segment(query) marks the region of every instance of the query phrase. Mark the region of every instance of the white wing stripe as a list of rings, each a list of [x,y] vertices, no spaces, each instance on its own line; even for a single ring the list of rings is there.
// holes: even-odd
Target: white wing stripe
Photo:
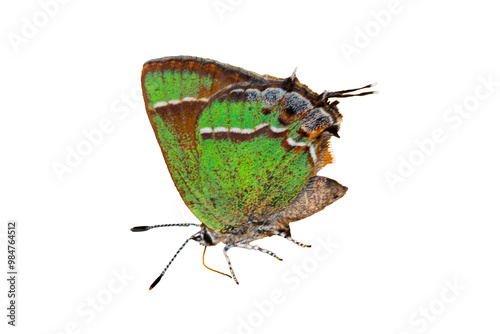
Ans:
[[[229,129],[225,127],[217,127],[213,129],[209,127],[204,128],[200,129],[200,133],[208,133],[215,132],[213,133],[224,132],[237,133],[246,134],[250,134],[270,125],[267,123],[263,123],[259,125],[258,125],[254,128],[248,128],[242,129],[237,127],[233,127]],[[279,133],[283,132],[287,130],[289,129],[285,127],[279,128],[272,126],[270,128],[272,132]]]
[[[311,143],[309,146],[309,152],[314,163],[316,163],[317,159],[315,148]]]
[[[186,97],[181,100],[177,99],[175,99],[167,101],[161,101],[154,104],[154,108],[163,107],[169,105],[169,104],[172,105],[178,104],[184,102],[192,102],[197,101],[204,102],[208,101],[208,98],[198,98],[200,99],[193,97]]]
[[[291,146],[305,146],[308,144],[301,142],[297,142],[291,138],[287,138],[287,143]]]

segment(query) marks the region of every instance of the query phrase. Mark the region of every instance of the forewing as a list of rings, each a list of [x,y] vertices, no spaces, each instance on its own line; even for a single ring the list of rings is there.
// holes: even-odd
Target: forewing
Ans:
[[[195,128],[198,114],[209,98],[222,89],[230,85],[245,82],[252,82],[261,83],[267,81],[254,73],[235,67],[206,59],[182,56],[151,60],[145,64],[142,73],[142,87],[147,113],[169,170],[173,180],[186,205],[203,221],[202,217],[210,216],[211,207],[204,196],[199,170]]]

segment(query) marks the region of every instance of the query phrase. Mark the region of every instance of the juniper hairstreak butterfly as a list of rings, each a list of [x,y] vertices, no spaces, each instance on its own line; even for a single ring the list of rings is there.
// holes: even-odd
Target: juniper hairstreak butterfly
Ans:
[[[294,73],[286,79],[258,74],[212,60],[194,57],[178,56],[151,60],[145,63],[142,73],[142,87],[147,113],[172,178],[183,200],[201,224],[173,224],[133,227],[132,231],[137,232],[165,226],[200,226],[200,230],[187,239],[149,289],[158,283],[179,252],[192,239],[204,246],[203,265],[206,247],[221,243],[225,244],[223,253],[228,264],[231,277],[238,283],[227,253],[230,248],[237,247],[260,251],[281,260],[277,255],[270,251],[251,244],[252,241],[275,235],[280,236],[302,247],[310,247],[292,238],[289,224],[315,214],[344,195],[348,189],[334,180],[317,175],[318,171],[333,160],[328,143],[331,136],[337,137],[342,117],[337,108],[338,101],[329,99],[370,94],[374,91],[356,92],[374,85],[368,85],[361,88],[318,94],[299,82]]]

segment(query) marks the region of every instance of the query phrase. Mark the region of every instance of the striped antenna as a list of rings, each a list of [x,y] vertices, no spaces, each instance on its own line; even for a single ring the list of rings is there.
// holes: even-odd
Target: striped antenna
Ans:
[[[134,232],[140,232],[147,231],[154,228],[164,227],[181,226],[200,226],[199,224],[189,223],[184,223],[182,224],[168,224],[149,226],[138,226],[131,228],[131,231]]]
[[[344,90],[332,92],[325,91],[321,96],[321,100],[324,101],[330,98],[341,98],[357,96],[362,96],[372,94],[378,94],[378,91],[372,91],[364,92],[353,94],[345,94],[348,93],[353,92],[372,87],[378,84],[376,83],[372,83],[374,84],[367,85],[359,88],[353,89]]]
[[[199,231],[186,240],[177,251],[175,254],[161,273],[158,277],[151,285],[149,289],[150,290],[152,290],[159,282],[164,275],[167,270],[170,266],[179,253],[185,246],[189,241],[195,238],[202,233]]]

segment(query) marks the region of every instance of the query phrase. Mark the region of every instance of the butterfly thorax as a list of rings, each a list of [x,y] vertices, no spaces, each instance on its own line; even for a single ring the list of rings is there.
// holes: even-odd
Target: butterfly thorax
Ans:
[[[222,243],[227,245],[232,244],[247,243],[273,235],[275,235],[267,230],[271,230],[284,233],[288,235],[289,231],[288,223],[283,224],[277,223],[270,224],[266,222],[260,222],[248,221],[246,223],[230,227],[226,230],[218,231],[210,228],[203,224],[201,230],[200,237],[195,239],[196,241],[205,246],[213,246],[221,242]]]

